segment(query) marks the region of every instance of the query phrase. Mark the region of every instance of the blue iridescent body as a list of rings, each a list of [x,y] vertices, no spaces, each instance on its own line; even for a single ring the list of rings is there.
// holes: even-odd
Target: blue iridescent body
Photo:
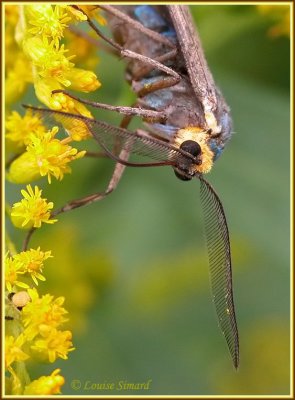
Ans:
[[[205,117],[203,105],[196,95],[187,72],[184,58],[179,53],[176,58],[164,62],[165,65],[171,68],[182,76],[180,82],[173,86],[142,95],[138,93],[153,83],[167,78],[167,74],[154,68],[144,76],[137,79],[136,77],[142,66],[137,60],[130,61],[127,70],[127,79],[130,83],[134,92],[138,94],[138,104],[142,107],[159,111],[165,111],[168,117],[165,123],[155,123],[145,122],[145,126],[151,135],[161,138],[174,144],[178,130],[193,127],[198,127],[204,131],[209,130]],[[166,7],[161,6],[140,5],[136,6],[121,6],[123,12],[147,28],[159,33],[170,40],[177,46],[177,35]],[[110,23],[115,38],[119,38],[124,47],[153,59],[156,59],[164,54],[168,53],[171,49],[167,46],[152,40],[143,33],[137,31],[112,17]],[[213,153],[213,162],[218,158],[231,135],[231,120],[228,107],[226,105],[223,110],[218,110],[218,123],[221,128],[220,135],[208,139],[208,145]],[[218,96],[222,97],[217,88]]]

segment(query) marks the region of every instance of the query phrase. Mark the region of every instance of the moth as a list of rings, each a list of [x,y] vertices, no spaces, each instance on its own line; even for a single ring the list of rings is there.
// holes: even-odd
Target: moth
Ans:
[[[107,157],[113,159],[116,163],[113,175],[105,191],[72,201],[56,211],[54,215],[100,200],[112,192],[118,184],[126,166],[137,167],[158,167],[171,166],[178,178],[184,181],[199,180],[201,201],[204,214],[213,301],[216,309],[219,325],[227,343],[235,369],[239,364],[239,338],[234,305],[231,252],[228,226],[222,202],[214,189],[204,176],[209,172],[231,137],[232,123],[229,107],[215,83],[208,66],[197,30],[195,26],[188,6],[176,5],[165,6],[143,5],[116,6],[98,5],[104,11],[113,37],[106,36],[87,15],[87,22],[100,38],[122,58],[127,61],[126,78],[138,98],[133,106],[113,106],[81,99],[68,92],[63,93],[82,103],[120,113],[124,116],[119,127],[106,122],[70,113],[28,106],[51,124],[61,123],[68,130],[81,124],[88,129]],[[133,116],[138,116],[143,120],[144,128],[132,131],[127,128]],[[142,161],[132,159],[133,154],[141,156]]]

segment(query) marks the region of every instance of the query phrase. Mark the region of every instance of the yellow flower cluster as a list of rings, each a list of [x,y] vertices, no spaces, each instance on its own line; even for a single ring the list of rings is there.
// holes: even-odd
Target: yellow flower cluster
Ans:
[[[62,306],[64,302],[64,297],[54,299],[53,296],[47,295],[39,297],[36,288],[27,290],[28,295],[31,300],[23,308],[18,322],[22,324],[24,330],[16,337],[10,334],[6,334],[5,347],[5,367],[11,374],[10,380],[12,390],[12,394],[52,394],[59,393],[61,387],[64,383],[64,378],[58,374],[60,370],[55,370],[50,377],[43,376],[28,384],[21,372],[24,367],[24,361],[31,359],[46,361],[51,363],[55,362],[57,358],[68,359],[68,353],[74,350],[72,343],[72,334],[69,330],[64,331],[57,329],[67,320],[64,316],[67,312]]]
[[[100,85],[95,74],[91,71],[79,69],[71,62],[74,56],[67,56],[68,51],[60,41],[64,35],[64,31],[67,26],[67,22],[77,18],[87,18],[80,13],[72,13],[72,8],[69,6],[60,7],[43,4],[38,6],[22,6],[21,10],[25,24],[23,28],[21,45],[25,54],[32,63],[35,91],[38,99],[49,107],[54,109],[72,112],[76,111],[80,114],[89,115],[86,107],[80,104],[72,104],[77,102],[67,102],[65,95],[59,95],[60,101],[51,92],[65,87],[84,92],[95,91]]]
[[[55,299],[49,294],[45,295],[40,298],[35,288],[27,290],[31,300],[22,310],[22,318],[25,328],[24,333],[28,341],[32,342],[30,348],[35,357],[43,361],[54,362],[58,357],[60,358],[67,359],[68,352],[74,350],[72,346],[72,335],[70,331],[61,331],[56,329],[61,325],[68,320],[64,316],[67,312],[62,306],[64,302],[64,298],[62,297]]]
[[[6,55],[17,49],[17,57],[12,61],[9,57],[6,65],[8,73],[6,85],[7,91],[12,92],[9,86],[12,82],[20,87],[17,92],[18,96],[22,95],[28,82],[33,82],[38,99],[51,108],[72,112],[66,101],[59,102],[54,99],[55,95],[50,95],[53,90],[62,89],[66,87],[83,92],[93,91],[100,87],[100,83],[93,71],[76,68],[72,60],[76,55],[67,55],[68,51],[61,42],[69,22],[85,20],[87,16],[70,6],[42,4],[32,5],[6,6],[6,31],[8,35],[6,41]],[[80,104],[73,108],[78,108],[80,114],[90,115],[86,108]],[[12,93],[6,96],[7,103],[15,101],[18,97]],[[13,68],[17,63],[22,64],[23,68]]]
[[[7,179],[14,183],[27,183],[46,175],[50,184],[52,175],[59,180],[63,179],[65,173],[70,173],[71,169],[68,164],[72,161],[80,158],[85,155],[85,151],[79,151],[68,144],[72,139],[68,137],[62,140],[55,138],[59,130],[57,126],[47,131],[43,125],[41,119],[29,110],[23,118],[16,112],[13,112],[8,118],[6,125],[8,131],[7,136],[17,147],[21,148],[26,145],[26,151],[17,158],[11,163]],[[73,128],[73,136],[77,130]]]
[[[14,111],[8,115],[5,126],[6,130],[6,137],[9,141],[10,148],[17,152],[19,151],[23,151],[26,146],[31,143],[30,136],[31,134],[40,135],[40,136],[46,132],[46,129],[41,119],[38,115],[33,115],[33,113],[29,110],[23,118],[18,112]]]
[[[40,297],[36,288],[30,288],[32,283],[38,286],[38,281],[46,281],[43,272],[44,262],[51,257],[51,251],[41,251],[39,246],[36,250],[32,248],[12,255],[7,254],[5,261],[5,282],[7,290],[7,300],[6,312],[7,320],[5,340],[5,363],[6,369],[10,375],[7,379],[6,392],[12,394],[55,394],[60,392],[60,388],[64,383],[64,378],[59,374],[59,370],[55,370],[50,376],[43,376],[33,382],[29,380],[25,362],[27,359],[53,363],[58,358],[67,359],[68,353],[74,349],[72,345],[72,333],[67,330],[60,330],[60,326],[68,320],[64,317],[67,312],[63,306],[64,297],[55,298],[48,293]],[[33,227],[38,228],[44,223],[53,223],[57,221],[51,218],[50,212],[54,204],[41,197],[42,191],[36,185],[34,189],[29,184],[26,190],[22,190],[23,199],[12,206],[11,213],[12,222],[18,227],[29,228]],[[19,292],[18,287],[25,291]]]
[[[29,274],[36,285],[38,285],[38,279],[44,281],[45,277],[41,273],[43,269],[43,262],[51,256],[51,251],[42,252],[39,247],[36,249],[32,249],[16,254],[11,257],[7,255],[5,261],[5,278],[6,286],[9,292],[13,292],[14,288],[17,286],[24,288],[29,288],[29,286],[26,282]],[[20,275],[22,280],[18,280]]]
[[[42,196],[42,190],[29,184],[21,191],[22,199],[11,206],[7,205],[6,209],[14,226],[21,229],[30,229],[24,244],[24,251],[16,252],[14,242],[7,237],[8,252],[5,258],[6,314],[5,341],[6,395],[50,395],[59,393],[65,381],[57,368],[48,376],[42,376],[31,382],[27,369],[27,360],[53,363],[58,359],[67,359],[69,352],[74,350],[71,331],[60,329],[67,320],[63,297],[54,298],[51,294],[39,295],[36,286],[46,280],[43,271],[45,261],[52,257],[51,251],[42,251],[40,247],[27,249],[30,234],[45,223],[52,224],[56,222],[52,214],[54,204]],[[91,117],[91,114],[83,104],[67,96],[60,91],[66,88],[83,92],[93,91],[100,87],[100,83],[93,71],[76,67],[73,61],[76,55],[70,54],[69,48],[78,55],[77,59],[85,57],[85,47],[90,51],[92,45],[83,46],[79,45],[81,38],[68,30],[68,24],[87,20],[86,14],[94,18],[101,24],[105,24],[105,20],[97,12],[97,8],[93,6],[76,7],[64,5],[36,4],[5,5],[5,92],[7,108],[25,94],[28,85],[33,85],[37,99],[51,109]],[[85,151],[79,151],[70,145],[72,141],[81,141],[91,136],[87,126],[79,119],[67,119],[61,116],[45,118],[41,111],[28,109],[24,116],[15,111],[9,111],[6,120],[6,150],[12,156],[7,161],[7,178],[11,183],[24,184],[46,176],[50,184],[52,179],[62,180],[64,175],[71,172],[70,163],[84,156]],[[91,62],[87,65],[95,65],[97,59],[92,48]],[[66,132],[65,138],[60,135],[59,128],[54,125],[63,126]],[[67,34],[71,39],[70,47],[62,42]],[[45,123],[51,123],[49,130]]]
[[[5,340],[5,368],[11,374],[7,379],[7,387],[10,394],[55,394],[60,392],[60,388],[64,383],[64,378],[58,374],[60,370],[55,370],[50,377],[43,376],[33,382],[29,382],[25,366],[25,360],[40,360],[52,363],[58,358],[67,359],[68,353],[74,350],[72,343],[72,333],[67,330],[63,331],[58,328],[68,320],[64,316],[68,313],[63,306],[64,297],[55,298],[48,294],[40,297],[35,287],[31,289],[25,281],[32,277],[33,282],[38,286],[38,279],[44,282],[45,278],[42,274],[44,261],[52,256],[50,251],[42,252],[40,248],[31,249],[12,256],[6,255],[5,266],[5,280],[8,291],[8,303],[6,307],[7,322]],[[21,292],[17,292],[17,286],[27,290]]]
[[[25,336],[21,333],[16,339],[12,336],[8,336],[6,337],[5,346],[5,368],[11,371],[12,369],[11,365],[15,362],[18,361],[23,361],[29,358],[29,354],[28,356],[22,349],[22,347],[25,341]]]
[[[7,104],[13,103],[25,93],[28,83],[33,83],[36,95],[40,101],[51,109],[64,111],[85,116],[92,117],[91,113],[84,105],[62,93],[53,93],[53,91],[69,88],[77,91],[88,92],[97,90],[101,85],[93,71],[75,67],[72,61],[77,55],[68,55],[69,50],[65,48],[65,44],[61,42],[67,33],[69,23],[86,20],[85,11],[91,15],[96,13],[96,19],[104,25],[105,20],[97,14],[97,10],[90,6],[83,7],[83,12],[78,10],[71,6],[42,4],[35,5],[24,5],[14,6],[6,5],[5,10],[6,16],[5,20],[6,24],[6,82],[5,86],[6,92],[5,98]],[[79,132],[77,128],[72,136],[72,140],[81,140],[91,137],[90,133],[85,125],[81,123]],[[75,42],[81,39],[77,36],[71,36],[71,49],[79,52],[84,47]],[[18,136],[21,136],[22,129]]]
[[[23,94],[28,82],[33,83],[36,95],[40,101],[52,109],[65,111],[90,117],[91,114],[84,105],[60,92],[54,94],[53,91],[68,88],[84,92],[96,90],[100,85],[94,72],[76,67],[72,60],[75,56],[67,56],[68,51],[61,41],[66,33],[69,22],[86,20],[86,14],[70,6],[58,5],[39,4],[35,5],[6,6],[6,52],[7,56],[6,67],[6,99],[9,104],[14,101]],[[50,184],[52,175],[59,180],[63,179],[65,173],[70,173],[71,169],[68,164],[73,160],[83,157],[86,152],[76,150],[69,145],[70,140],[80,141],[89,138],[91,135],[86,125],[81,120],[71,121],[62,120],[56,121],[65,128],[69,136],[63,140],[55,138],[58,131],[55,127],[48,132],[42,121],[43,116],[29,110],[23,117],[14,111],[7,117],[6,126],[7,149],[18,154],[27,150],[11,163],[7,178],[14,183],[27,183],[46,175]],[[84,11],[90,14],[95,11],[89,6],[84,7]],[[10,58],[11,53],[15,55],[14,60]],[[100,23],[104,23],[103,19],[99,17]]]

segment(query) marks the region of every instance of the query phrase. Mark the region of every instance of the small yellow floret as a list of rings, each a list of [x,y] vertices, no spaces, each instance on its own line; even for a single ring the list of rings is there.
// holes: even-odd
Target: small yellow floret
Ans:
[[[50,376],[42,376],[36,380],[32,381],[30,384],[25,387],[23,395],[51,395],[60,394],[61,385],[62,387],[65,383],[65,379],[60,375],[60,369],[56,369]]]
[[[39,337],[34,340],[34,345],[31,346],[31,349],[35,352],[37,356],[43,359],[47,360],[52,363],[58,358],[67,359],[69,352],[74,350],[74,347],[72,347],[72,333],[69,331],[60,331],[55,328],[51,327],[47,325],[41,325],[39,328],[40,340]]]
[[[62,38],[64,33],[64,30],[67,26],[67,24],[71,19],[64,8],[59,6],[52,6],[48,4],[38,4],[36,5],[28,5],[24,7],[25,15],[28,22],[28,32],[34,35],[39,35],[42,37],[46,37],[53,38],[55,42],[56,42]]]
[[[28,150],[12,162],[8,175],[9,180],[15,183],[27,183],[41,176],[47,176],[49,184],[51,181],[51,177],[53,176],[58,180],[63,180],[64,174],[72,172],[69,163],[72,161],[80,158],[85,155],[85,151],[79,151],[67,144],[68,138],[61,140],[54,138],[58,131],[56,126],[49,131],[42,134],[31,133],[29,136],[30,142],[25,150]]]
[[[41,273],[43,269],[43,264],[45,260],[51,257],[51,251],[44,252],[40,250],[40,246],[36,249],[32,249],[25,251],[15,255],[13,258],[21,264],[24,271],[30,274],[35,284],[38,285],[38,279],[45,282],[45,277]]]
[[[29,288],[29,286],[25,283],[20,280],[19,281],[19,276],[25,274],[25,271],[22,264],[17,260],[13,257],[9,257],[7,254],[5,257],[5,284],[9,292],[13,291],[15,287]]]
[[[48,294],[44,295],[41,298],[35,288],[30,290],[29,288],[28,293],[32,301],[23,309],[22,314],[24,324],[25,328],[25,334],[29,341],[31,340],[40,334],[40,330],[42,326],[44,331],[44,325],[54,328],[58,327],[68,320],[64,317],[67,313],[66,309],[62,307],[64,302],[64,297],[59,297],[55,299],[52,295]]]
[[[47,203],[46,199],[41,198],[42,191],[36,185],[34,192],[31,185],[27,185],[27,191],[21,190],[24,199],[19,202],[15,203],[12,207],[11,216],[12,221],[16,227],[33,227],[37,228],[41,227],[42,223],[47,223],[52,224],[56,222],[56,219],[50,219],[50,211],[54,205],[52,202]]]
[[[23,43],[23,48],[25,53],[32,61],[37,70],[40,77],[47,79],[54,79],[56,83],[59,83],[67,87],[70,86],[70,82],[65,76],[75,65],[69,61],[75,56],[64,57],[67,51],[63,45],[58,45],[52,40],[50,41],[46,38],[40,39],[42,38],[34,36],[36,37],[27,38]]]
[[[5,368],[8,369],[11,365],[13,363],[16,361],[24,361],[30,357],[20,348],[25,344],[26,340],[25,336],[22,334],[15,338],[12,336],[6,336],[5,339]]]
[[[46,132],[46,129],[42,122],[43,121],[29,109],[23,117],[19,113],[14,111],[9,115],[6,121],[6,137],[16,144],[17,147],[21,148],[26,145],[30,144],[30,135],[33,133],[41,134]]]
[[[96,76],[93,72],[78,68],[72,68],[67,75],[67,77],[71,83],[71,89],[79,91],[86,92],[94,91],[100,87],[101,85]]]

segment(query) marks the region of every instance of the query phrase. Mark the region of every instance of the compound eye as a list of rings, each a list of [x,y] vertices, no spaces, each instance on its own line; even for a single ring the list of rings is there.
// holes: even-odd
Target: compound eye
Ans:
[[[192,156],[197,157],[202,153],[201,148],[199,144],[195,141],[190,140],[186,140],[180,145],[180,149],[181,149],[191,154]]]
[[[184,175],[179,172],[176,170],[174,170],[174,172],[177,178],[178,178],[183,181],[188,181],[192,179],[192,177],[188,177],[187,175]]]

